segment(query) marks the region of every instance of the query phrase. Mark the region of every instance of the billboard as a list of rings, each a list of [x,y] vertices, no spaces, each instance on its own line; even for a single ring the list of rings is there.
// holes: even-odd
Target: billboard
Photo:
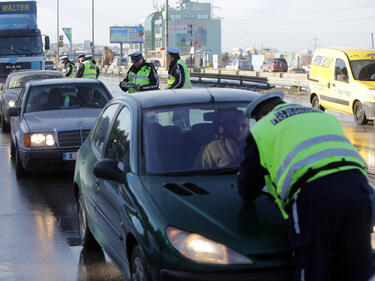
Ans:
[[[113,26],[111,27],[110,28],[110,43],[143,43],[143,39],[144,29],[143,27],[135,27],[117,26]]]

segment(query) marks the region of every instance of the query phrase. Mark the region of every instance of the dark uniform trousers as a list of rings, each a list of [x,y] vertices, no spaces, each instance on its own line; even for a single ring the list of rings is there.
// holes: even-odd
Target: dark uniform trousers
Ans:
[[[365,176],[359,170],[347,170],[322,177],[307,183],[301,187],[301,191],[288,209],[290,217],[290,241],[297,260],[296,280],[311,281],[368,281],[372,274],[374,266],[371,251],[370,235],[371,231],[371,205],[369,195],[370,187]]]

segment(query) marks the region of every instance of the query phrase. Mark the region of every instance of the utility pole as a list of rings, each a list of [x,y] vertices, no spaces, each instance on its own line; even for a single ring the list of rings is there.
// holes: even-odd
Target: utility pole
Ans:
[[[94,0],[92,0],[92,54],[94,58],[94,47],[95,49],[94,44]]]
[[[318,43],[318,39],[316,35],[315,36],[313,40],[314,42],[314,50],[317,49],[318,45],[317,41]]]
[[[165,46],[165,69],[168,69],[168,58],[167,54],[168,40],[168,0],[165,0]]]
[[[57,65],[59,62],[59,39],[60,41],[59,36],[59,0],[57,0],[57,36],[56,34],[57,38],[57,50],[56,55]]]
[[[193,68],[193,56],[192,52],[193,44],[193,24],[189,24],[190,41],[190,68]]]
[[[372,47],[374,50],[374,42],[373,33],[371,33],[371,37]]]

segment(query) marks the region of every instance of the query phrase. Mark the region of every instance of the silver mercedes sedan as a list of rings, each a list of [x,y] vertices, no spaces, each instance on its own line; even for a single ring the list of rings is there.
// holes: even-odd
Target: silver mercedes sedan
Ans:
[[[108,101],[112,99],[112,95],[101,81],[94,79],[48,79],[28,82],[20,94],[15,107],[10,108],[11,124],[11,156],[15,161],[17,177],[24,177],[31,171],[42,170],[73,169],[78,150],[81,145],[88,135],[102,109]]]

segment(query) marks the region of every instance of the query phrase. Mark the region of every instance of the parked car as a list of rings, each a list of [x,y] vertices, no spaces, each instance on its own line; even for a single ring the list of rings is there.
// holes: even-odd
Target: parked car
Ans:
[[[15,107],[9,109],[11,120],[11,154],[15,160],[17,177],[24,177],[28,171],[40,170],[65,169],[73,169],[77,151],[87,136],[101,110],[112,97],[105,85],[101,81],[94,79],[79,79],[53,79],[28,82],[22,91]]]
[[[56,70],[56,67],[54,61],[48,60],[46,60],[45,63],[45,70]]]
[[[10,124],[10,117],[8,111],[9,107],[14,107],[20,93],[24,86],[27,81],[36,80],[58,78],[63,78],[64,76],[61,72],[57,71],[30,70],[18,70],[10,73],[4,83],[1,87],[0,100],[0,115],[2,127],[2,132],[8,132]]]
[[[288,65],[285,59],[283,58],[269,58],[262,64],[261,69],[262,71],[275,72],[287,72],[288,70]]]
[[[118,57],[114,58],[114,59],[111,65],[112,66],[126,66],[127,64],[128,63],[126,58],[121,58],[121,59]]]
[[[159,60],[155,60],[153,59],[149,61],[154,64],[155,67],[161,67],[161,64]]]
[[[235,60],[231,62],[232,63],[228,65],[224,68],[227,70],[248,70],[253,71],[253,67],[251,63],[249,61],[240,59],[235,59]]]
[[[118,97],[107,104],[80,150],[76,163],[74,178],[74,191],[78,206],[79,232],[84,249],[103,249],[128,280],[293,280],[293,258],[288,242],[288,226],[268,193],[264,192],[253,202],[246,202],[240,197],[236,188],[236,177],[239,165],[239,160],[222,167],[203,168],[199,165],[201,152],[211,142],[221,140],[219,126],[223,121],[232,121],[237,111],[244,111],[246,107],[258,94],[248,91],[232,89],[210,89],[197,88],[185,90],[144,92]]]

